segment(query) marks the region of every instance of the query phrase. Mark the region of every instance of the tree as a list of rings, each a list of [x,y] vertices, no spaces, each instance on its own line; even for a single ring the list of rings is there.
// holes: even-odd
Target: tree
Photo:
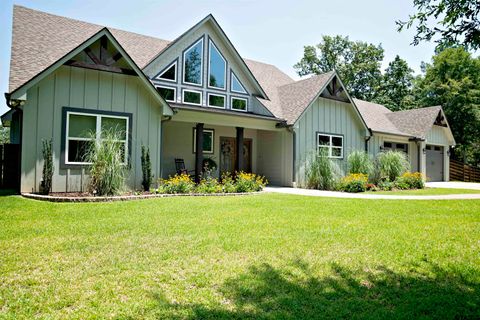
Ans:
[[[454,45],[461,45],[468,49],[476,50],[480,48],[480,1],[476,0],[414,0],[413,2],[417,12],[409,17],[408,21],[397,21],[398,31],[402,31],[406,26],[407,30],[416,24],[416,32],[412,44],[417,45],[423,41],[429,41],[436,36],[440,36],[434,41],[438,44],[438,48],[443,48],[450,47]]]
[[[390,110],[395,111],[409,109],[413,107],[415,103],[412,93],[413,93],[413,82],[414,78],[413,71],[408,65],[408,63],[397,55],[394,60],[390,62],[383,75],[379,86],[377,95],[373,101],[387,106]]]
[[[477,149],[480,144],[480,58],[474,58],[465,49],[461,48],[448,48],[433,57],[431,64],[425,64],[425,76],[419,80],[417,86],[417,94],[420,104],[425,106],[440,105],[442,106],[448,120],[457,143],[455,150],[455,156],[472,164],[476,165],[480,165],[480,154]]]
[[[0,144],[5,144],[10,142],[10,128],[6,127],[3,126],[0,121]]]
[[[335,69],[352,96],[360,99],[371,100],[375,97],[375,89],[380,85],[381,73],[380,68],[384,55],[384,51],[381,45],[376,46],[365,42],[357,41],[352,41],[347,37],[343,37],[338,35],[333,37],[329,36],[323,36],[321,42],[315,46],[304,46],[304,56],[294,67],[300,76],[311,74],[319,74],[331,71]]]

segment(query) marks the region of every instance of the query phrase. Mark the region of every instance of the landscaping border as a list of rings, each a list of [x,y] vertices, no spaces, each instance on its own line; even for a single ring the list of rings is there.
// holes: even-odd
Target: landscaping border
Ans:
[[[130,201],[157,198],[175,197],[190,196],[198,197],[215,196],[237,196],[256,195],[261,193],[264,191],[260,191],[256,192],[234,193],[199,193],[177,194],[154,194],[136,195],[114,196],[83,196],[79,197],[57,196],[44,195],[32,193],[22,193],[21,195],[26,198],[35,200],[53,202],[59,202],[71,203],[75,202],[79,203],[100,202]]]

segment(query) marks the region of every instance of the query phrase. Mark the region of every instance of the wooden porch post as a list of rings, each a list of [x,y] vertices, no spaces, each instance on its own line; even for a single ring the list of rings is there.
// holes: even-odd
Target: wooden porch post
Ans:
[[[195,182],[198,183],[200,182],[203,168],[202,169],[203,155],[203,134],[204,124],[202,123],[197,123],[196,128],[196,139],[195,150],[196,148],[195,157]]]
[[[235,165],[235,169],[238,173],[242,170],[243,166],[243,154],[244,134],[244,128],[242,127],[236,127],[236,150],[237,160]]]

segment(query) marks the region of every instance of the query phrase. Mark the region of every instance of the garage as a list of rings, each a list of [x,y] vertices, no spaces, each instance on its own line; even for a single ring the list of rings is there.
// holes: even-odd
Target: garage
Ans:
[[[444,181],[444,147],[442,146],[430,145],[426,145],[426,173],[428,181]]]

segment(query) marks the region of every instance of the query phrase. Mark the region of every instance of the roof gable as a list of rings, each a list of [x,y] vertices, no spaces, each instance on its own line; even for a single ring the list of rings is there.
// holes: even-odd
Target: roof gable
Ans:
[[[47,67],[9,94],[12,99],[17,99],[25,95],[28,89],[43,79],[62,65],[72,62],[72,59],[82,57],[82,53],[86,50],[89,49],[104,38],[113,45],[114,50],[119,53],[124,60],[122,63],[129,68],[133,74],[137,75],[145,85],[148,90],[157,101],[163,107],[163,113],[169,115],[174,113],[164,99],[159,94],[153,85],[114,37],[107,28],[102,28],[82,43],[81,43]],[[72,63],[76,63],[79,61],[74,61]]]
[[[254,75],[213,16],[210,14],[173,41],[165,48],[156,55],[144,68],[145,73],[152,78],[158,74],[159,70],[163,69],[168,61],[172,61],[178,57],[186,49],[202,36],[207,35],[206,40],[203,45],[207,50],[206,58],[208,58],[208,50],[211,40],[222,56],[226,57],[228,66],[227,71],[227,77],[231,76],[228,70],[230,67],[244,87],[247,83],[251,89],[246,91],[248,91],[255,96],[266,99],[268,98],[267,94]]]
[[[13,11],[12,46],[11,55],[9,85],[9,92],[13,92],[86,41],[104,28],[103,26],[51,14],[15,5]],[[130,56],[137,66],[141,68],[159,52],[167,46],[168,41],[111,28],[109,31]]]

